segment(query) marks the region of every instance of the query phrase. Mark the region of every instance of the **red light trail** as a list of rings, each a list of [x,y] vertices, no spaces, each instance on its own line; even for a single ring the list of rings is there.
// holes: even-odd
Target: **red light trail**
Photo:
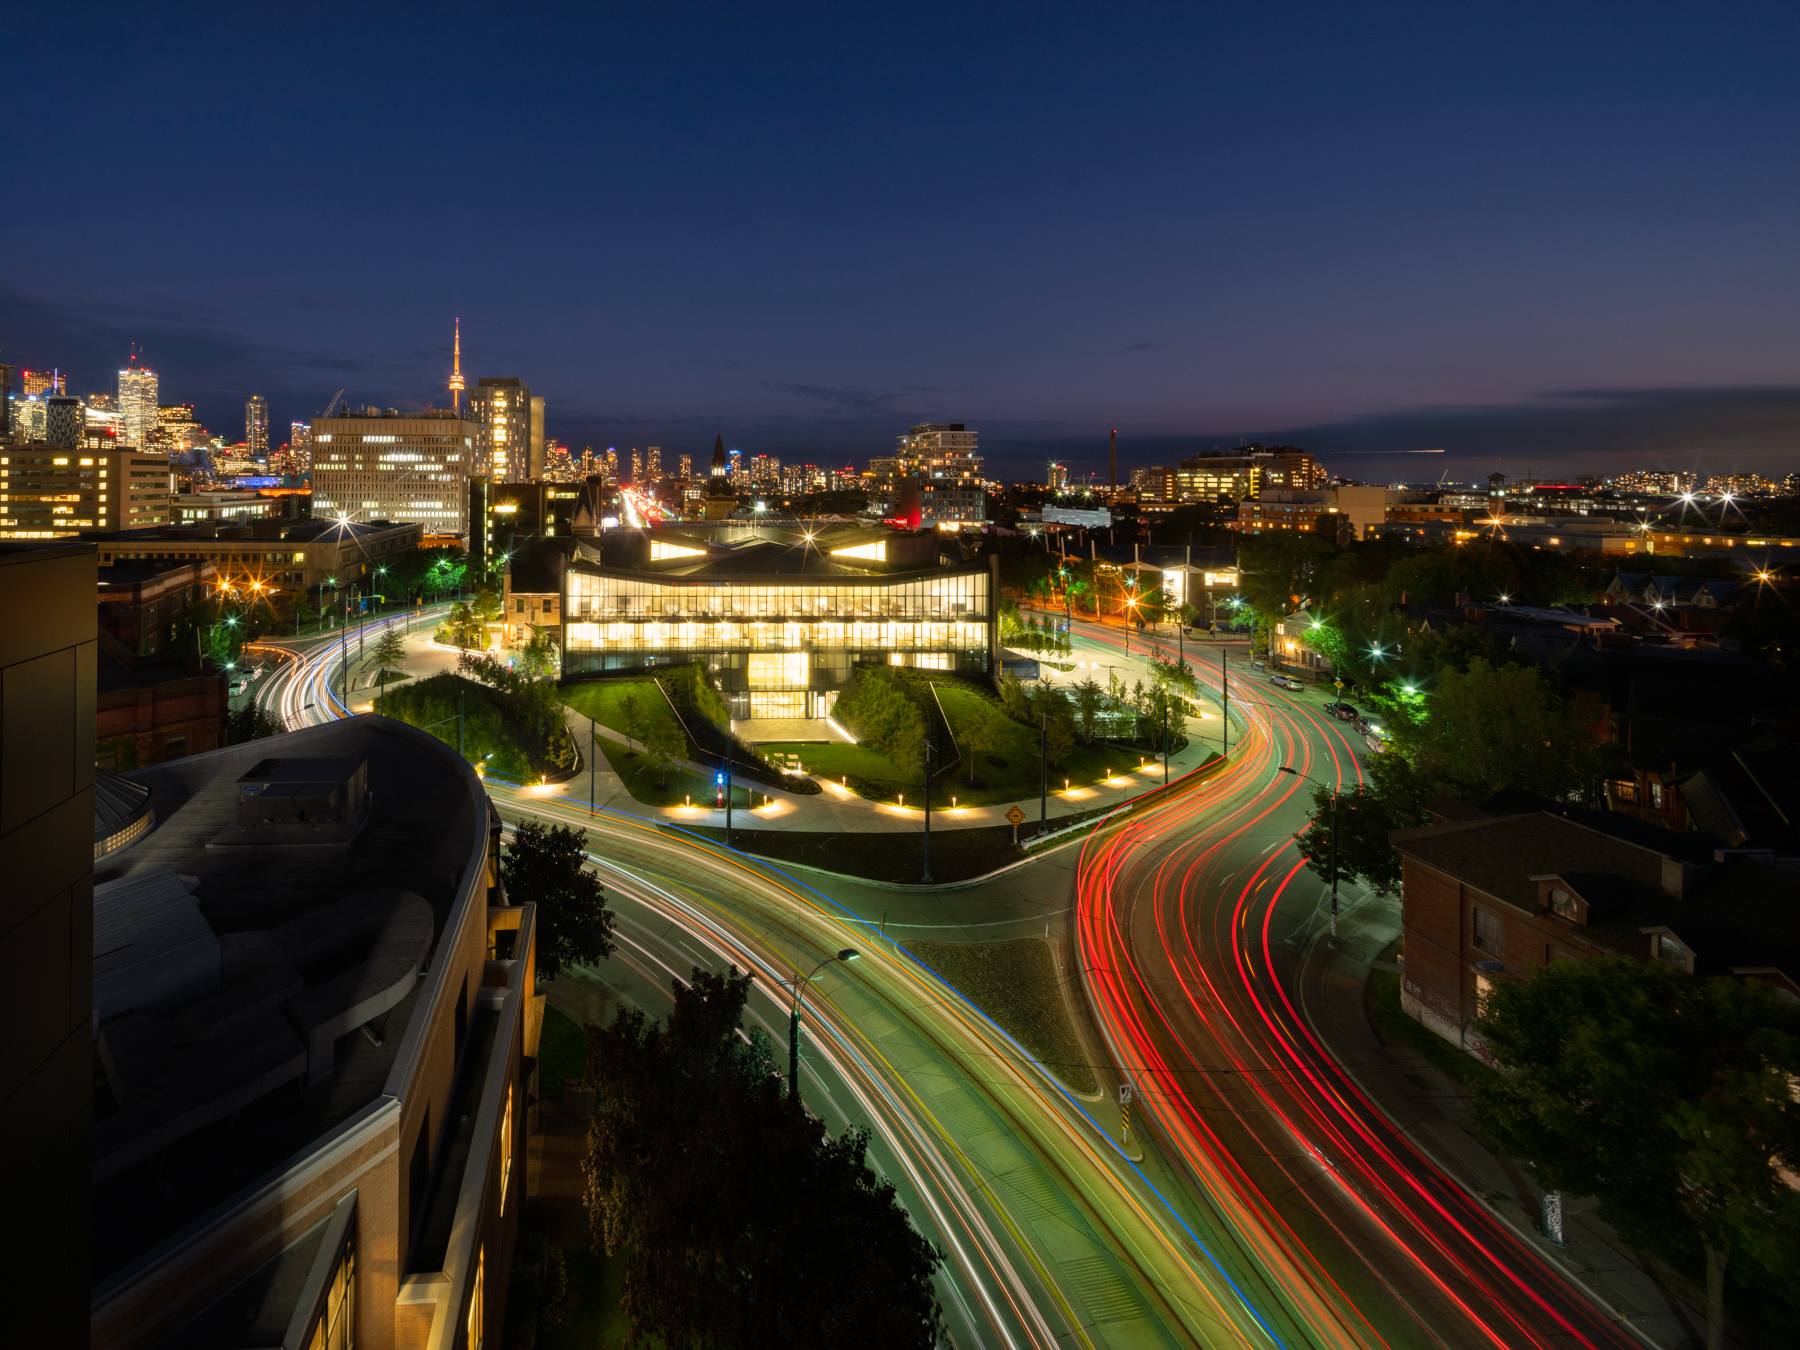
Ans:
[[[1306,866],[1291,838],[1304,821],[1300,779],[1274,773],[1282,763],[1346,790],[1362,777],[1356,754],[1338,725],[1262,681],[1232,680],[1232,704],[1249,722],[1226,768],[1112,831],[1097,831],[1084,850],[1077,895],[1077,941],[1094,1012],[1121,1068],[1133,1078],[1170,1151],[1178,1155],[1290,1302],[1332,1344],[1420,1343],[1499,1347],[1618,1347],[1637,1343],[1589,1302],[1497,1217],[1440,1170],[1365,1093],[1324,1042],[1307,1014],[1363,1016],[1358,983],[1355,1006],[1309,1000],[1311,970],[1286,946],[1275,911]]]

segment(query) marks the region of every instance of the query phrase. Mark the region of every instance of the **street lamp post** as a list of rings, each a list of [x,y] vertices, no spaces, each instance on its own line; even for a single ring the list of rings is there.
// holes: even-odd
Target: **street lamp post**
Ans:
[[[1339,950],[1338,927],[1339,907],[1338,884],[1338,841],[1340,792],[1334,789],[1328,789],[1332,795],[1332,832],[1329,874],[1331,899],[1331,927],[1328,945],[1331,950]],[[1317,780],[1288,766],[1278,766],[1278,771],[1305,778],[1322,787],[1326,786]]]
[[[844,949],[820,962],[804,980],[795,979],[795,1000],[790,1018],[789,1071],[789,1083],[790,1097],[796,1106],[802,1105],[799,1086],[799,1033],[804,987],[826,966],[836,961],[850,962],[858,959],[860,953],[853,949]]]
[[[1040,802],[1040,837],[1047,832],[1047,711],[1042,716],[1040,739],[1041,793]]]

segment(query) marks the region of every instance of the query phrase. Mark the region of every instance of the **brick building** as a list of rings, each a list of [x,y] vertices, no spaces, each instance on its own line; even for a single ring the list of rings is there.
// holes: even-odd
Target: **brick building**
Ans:
[[[190,652],[167,652],[139,657],[102,629],[99,636],[100,655],[96,669],[95,760],[101,767],[120,772],[221,748],[226,743],[225,720],[229,710],[225,672]]]
[[[1433,824],[1390,833],[1403,862],[1402,1008],[1448,1041],[1479,1054],[1484,1050],[1472,1025],[1485,992],[1498,980],[1523,978],[1540,965],[1609,953],[1666,961],[1693,975],[1729,974],[1768,981],[1800,997],[1800,878],[1778,865],[1773,851],[1724,848],[1705,833],[1664,831],[1610,813],[1527,810],[1515,812],[1440,799],[1432,804]]]
[[[209,562],[160,560],[136,566],[111,566],[100,571],[98,584],[99,628],[135,655],[152,655],[169,650],[176,621],[203,608],[210,587],[216,580],[216,571]]]

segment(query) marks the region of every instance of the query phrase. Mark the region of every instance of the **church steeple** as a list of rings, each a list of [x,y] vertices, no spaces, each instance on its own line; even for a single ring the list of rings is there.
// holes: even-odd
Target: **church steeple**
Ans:
[[[728,474],[729,466],[721,434],[716,437],[711,459],[710,476],[716,478],[724,477]]]

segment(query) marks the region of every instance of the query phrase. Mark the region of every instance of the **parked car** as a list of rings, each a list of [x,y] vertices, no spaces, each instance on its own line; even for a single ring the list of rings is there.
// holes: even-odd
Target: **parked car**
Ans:
[[[249,687],[248,679],[240,677],[232,682],[229,687],[229,693],[233,696],[240,696],[246,693]]]
[[[1351,722],[1359,719],[1360,713],[1354,706],[1341,701],[1337,701],[1326,705],[1327,711],[1340,721]]]
[[[1271,682],[1282,688],[1295,691],[1301,690],[1305,687],[1300,680],[1285,674],[1278,673],[1271,676]]]

